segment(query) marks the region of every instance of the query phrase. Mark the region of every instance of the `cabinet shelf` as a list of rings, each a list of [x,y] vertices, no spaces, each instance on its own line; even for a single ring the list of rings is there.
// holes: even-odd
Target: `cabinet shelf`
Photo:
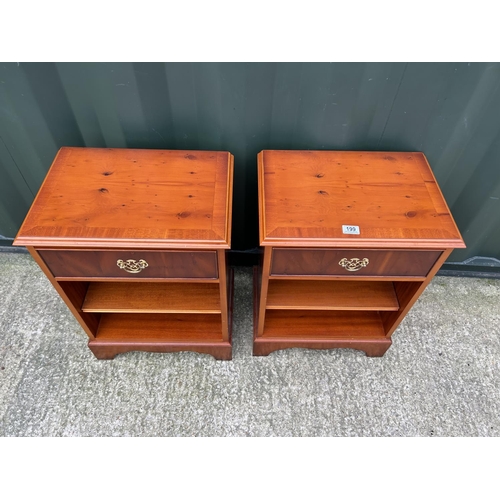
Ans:
[[[379,313],[375,311],[356,312],[346,311],[308,311],[286,310],[269,310],[266,314],[262,339],[279,338],[316,340],[341,339],[385,339],[385,331]]]
[[[191,313],[220,314],[220,293],[218,284],[188,283],[130,283],[94,282],[89,284],[87,292],[82,307],[82,312],[103,312],[138,313]]]
[[[329,310],[336,311],[347,310],[370,311],[398,311],[399,305],[393,283],[386,281],[322,281],[295,280],[291,281],[270,281],[268,291],[266,309],[271,310],[275,309],[292,310]]]
[[[103,313],[101,318],[95,341],[101,344],[106,342],[115,343],[139,343],[194,342],[198,341],[211,343],[222,342],[221,333],[221,314],[147,314]]]

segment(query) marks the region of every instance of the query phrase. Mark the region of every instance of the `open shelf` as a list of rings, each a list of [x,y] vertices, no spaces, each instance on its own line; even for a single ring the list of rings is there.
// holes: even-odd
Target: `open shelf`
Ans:
[[[377,311],[307,311],[285,310],[268,310],[266,313],[262,338],[286,338],[291,339],[298,338],[311,340],[316,339],[348,339],[352,338],[365,339],[385,339],[385,333],[381,318]]]
[[[95,316],[98,320],[96,332],[87,345],[99,359],[111,359],[118,354],[130,351],[169,352],[192,351],[213,356],[217,359],[231,360],[231,330],[233,295],[233,273],[230,268],[228,272],[227,311],[214,309],[220,304],[220,293],[219,286],[210,284],[193,286],[192,283],[177,284],[167,283],[127,283],[131,288],[130,294],[112,283],[90,283],[80,284],[79,295],[82,301],[85,294],[87,307],[93,308],[93,302],[98,309],[104,306],[108,309],[100,313],[81,313]],[[118,303],[122,306],[124,301],[127,308],[126,313],[117,309],[113,304]],[[108,294],[114,294],[113,303],[106,302]],[[153,308],[162,311],[156,313]],[[110,312],[113,307],[116,312]]]
[[[147,342],[154,343],[198,341],[209,342],[222,342],[221,329],[221,316],[213,314],[145,314],[105,313],[101,317],[96,339],[101,344],[105,342],[116,343],[143,343]]]
[[[302,280],[286,281],[269,281],[266,309],[305,310],[348,310],[371,311],[398,311],[399,305],[393,283],[389,281],[316,281]]]
[[[110,312],[133,313],[190,313],[221,314],[219,284],[191,283],[155,283],[139,282],[130,283],[94,282],[89,284],[87,292],[82,307],[83,312],[101,312],[106,313]]]

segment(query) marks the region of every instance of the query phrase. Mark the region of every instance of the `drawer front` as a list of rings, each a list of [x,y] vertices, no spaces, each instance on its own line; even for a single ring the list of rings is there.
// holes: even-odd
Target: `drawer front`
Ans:
[[[98,277],[145,278],[218,278],[216,251],[156,251],[100,250],[39,250],[40,255],[55,277]]]
[[[425,277],[441,254],[440,251],[375,250],[346,249],[273,249],[271,268],[271,275],[287,275],[296,276],[309,275],[354,276],[408,276]]]

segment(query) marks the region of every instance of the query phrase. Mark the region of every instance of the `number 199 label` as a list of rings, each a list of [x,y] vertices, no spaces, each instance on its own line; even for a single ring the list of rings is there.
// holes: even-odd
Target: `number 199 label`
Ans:
[[[342,230],[343,234],[355,234],[359,235],[360,233],[360,231],[359,226],[343,225],[342,226]]]

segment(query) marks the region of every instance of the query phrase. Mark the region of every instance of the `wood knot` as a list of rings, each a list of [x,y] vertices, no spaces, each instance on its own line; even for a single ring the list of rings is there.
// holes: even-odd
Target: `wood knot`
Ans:
[[[396,158],[395,158],[391,156],[384,156],[383,158],[388,161],[393,161],[391,162],[397,161]]]
[[[321,190],[320,191],[319,189],[318,194],[324,195],[328,195],[328,192]]]
[[[177,214],[178,218],[186,218],[190,216],[192,214],[188,211],[185,211]]]
[[[415,211],[410,211],[405,213],[406,217],[411,218],[415,217],[417,214],[417,212]]]
[[[107,189],[103,187],[104,188],[100,188],[99,191],[102,193],[109,193],[108,189]]]
[[[319,173],[315,175],[316,178],[320,178],[324,177],[324,174],[323,173]]]
[[[114,174],[112,173],[114,172],[107,171],[105,173],[104,171],[102,175],[107,176]]]
[[[188,154],[184,156],[186,159],[192,160],[195,160],[196,158],[196,156],[190,154]]]

